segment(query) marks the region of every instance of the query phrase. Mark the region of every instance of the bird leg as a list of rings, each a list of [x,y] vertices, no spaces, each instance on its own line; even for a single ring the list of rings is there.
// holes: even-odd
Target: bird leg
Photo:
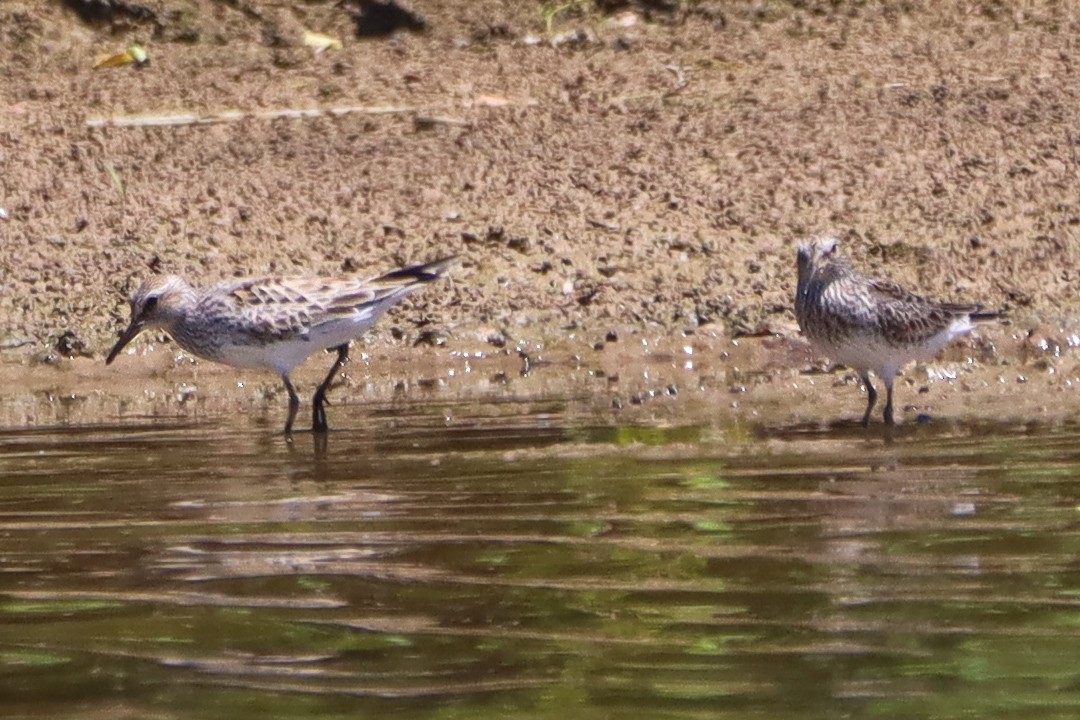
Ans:
[[[867,407],[861,423],[864,427],[868,427],[872,411],[876,403],[877,397],[877,393],[870,379],[868,372],[861,372],[860,377],[867,392],[868,400]],[[891,414],[891,383],[889,389],[889,398],[890,404],[885,411]]]
[[[282,377],[285,387],[289,395],[289,412],[283,433],[291,439],[293,423],[297,414],[300,402],[299,398],[287,374],[283,374]]]
[[[348,359],[349,344],[345,343],[335,348],[338,354],[337,358],[323,382],[317,389],[313,397],[313,417],[312,428],[313,432],[322,433],[327,432],[328,428],[325,411],[326,395],[338,371]]]
[[[887,392],[887,399],[883,415],[885,423],[890,426],[895,424],[893,412],[893,382],[891,378],[885,381]]]

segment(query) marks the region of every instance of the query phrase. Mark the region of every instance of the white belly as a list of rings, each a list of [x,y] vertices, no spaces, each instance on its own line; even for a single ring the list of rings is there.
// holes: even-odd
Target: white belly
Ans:
[[[888,343],[881,335],[874,333],[853,334],[841,340],[828,341],[821,339],[810,339],[815,347],[832,361],[859,371],[871,371],[883,378],[891,378],[909,361],[931,359],[943,348],[953,340],[971,331],[975,327],[968,317],[958,319],[947,328],[917,344]]]

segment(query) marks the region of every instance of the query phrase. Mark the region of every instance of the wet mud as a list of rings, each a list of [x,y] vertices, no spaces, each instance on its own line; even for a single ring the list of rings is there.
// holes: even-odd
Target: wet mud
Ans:
[[[1069,418],[1078,376],[1078,231],[1075,49],[1080,8],[1045,1],[1010,9],[996,3],[629,3],[611,12],[604,3],[572,3],[558,11],[538,3],[428,3],[407,7],[423,24],[365,34],[352,4],[146,3],[110,17],[85,17],[63,3],[17,0],[0,7],[0,356],[4,425],[111,421],[146,414],[268,412],[271,427],[284,400],[276,380],[180,359],[164,338],[147,337],[108,370],[101,361],[125,320],[127,293],[150,272],[176,272],[200,282],[256,274],[370,274],[455,251],[464,258],[452,281],[413,296],[366,337],[338,400],[349,405],[386,401],[403,392],[443,398],[545,393],[580,398],[589,411],[660,419],[667,413],[768,418],[774,425],[859,416],[863,401],[850,372],[827,373],[801,342],[792,313],[795,242],[809,233],[836,231],[858,267],[940,298],[979,302],[1008,312],[1008,321],[948,350],[940,362],[910,368],[897,388],[904,417]],[[150,58],[142,67],[93,68],[96,59],[138,42]],[[343,48],[318,51],[302,42],[307,29],[340,38]],[[521,352],[546,359],[521,378]],[[312,359],[307,383],[323,371]]]

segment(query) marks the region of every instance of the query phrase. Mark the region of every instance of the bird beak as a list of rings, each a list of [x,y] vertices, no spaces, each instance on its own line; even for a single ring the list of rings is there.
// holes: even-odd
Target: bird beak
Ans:
[[[141,333],[144,328],[143,323],[136,321],[132,321],[130,325],[122,332],[118,340],[109,353],[106,359],[106,365],[111,364],[116,357],[123,349],[127,345]]]

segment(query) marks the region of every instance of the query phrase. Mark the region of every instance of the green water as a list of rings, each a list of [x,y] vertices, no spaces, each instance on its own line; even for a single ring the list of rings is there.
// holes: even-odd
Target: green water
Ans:
[[[569,420],[556,408],[512,407],[479,418],[437,408],[374,411],[319,442],[300,434],[292,444],[245,420],[0,432],[0,701],[4,717],[159,718],[392,717],[399,718],[1075,718],[1080,712],[1080,428],[933,425],[903,429],[887,442],[878,431],[699,424],[668,428],[618,427]]]

